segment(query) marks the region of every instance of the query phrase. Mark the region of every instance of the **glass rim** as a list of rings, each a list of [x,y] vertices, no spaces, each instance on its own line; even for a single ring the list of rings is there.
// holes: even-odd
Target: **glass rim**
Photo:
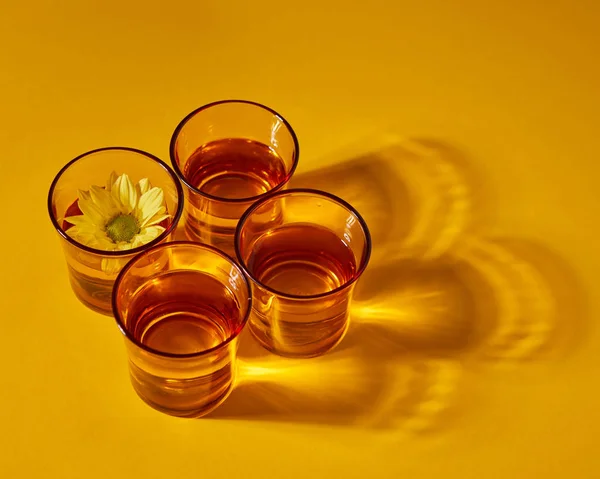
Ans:
[[[240,335],[248,321],[252,310],[252,292],[250,283],[242,268],[228,255],[222,251],[210,245],[188,241],[175,241],[171,242],[158,244],[138,254],[131,260],[127,264],[119,273],[114,283],[111,298],[111,304],[114,317],[118,327],[122,334],[137,347],[147,352],[160,357],[177,359],[196,358],[209,354],[221,349],[230,343]],[[144,344],[131,335],[129,329],[125,326],[117,305],[118,288],[126,275],[133,266],[136,261],[142,259],[142,257],[155,251],[168,248],[178,247],[180,246],[189,246],[209,251],[222,257],[238,269],[247,289],[248,295],[247,309],[241,322],[241,325],[238,331],[216,345],[208,349],[199,352],[179,354],[175,353],[170,353],[158,350]]]
[[[183,189],[176,174],[171,169],[168,164],[156,156],[152,154],[142,150],[130,147],[118,146],[109,146],[95,149],[82,153],[63,166],[56,175],[51,184],[48,195],[47,204],[48,212],[53,225],[61,237],[77,248],[92,254],[100,256],[115,257],[121,257],[133,255],[143,251],[163,241],[177,226],[183,212],[184,206],[184,194]],[[177,192],[177,207],[170,225],[165,231],[151,241],[135,248],[129,250],[117,251],[110,251],[93,248],[78,242],[69,236],[59,223],[53,212],[53,197],[55,189],[62,175],[74,164],[78,161],[91,155],[107,151],[119,151],[139,154],[159,164],[172,179]]]
[[[199,107],[188,114],[182,119],[175,129],[171,137],[169,149],[169,155],[173,169],[181,182],[185,184],[190,190],[199,195],[214,201],[225,203],[243,203],[254,202],[267,195],[278,191],[290,180],[298,165],[300,152],[299,143],[295,132],[291,125],[283,116],[273,109],[260,103],[248,100],[232,99],[225,99],[212,102]],[[192,118],[203,111],[224,104],[244,104],[257,107],[269,112],[278,118],[285,125],[293,140],[295,152],[292,166],[284,179],[274,187],[268,191],[264,193],[250,197],[242,198],[226,198],[210,194],[202,191],[188,182],[176,161],[176,151],[175,145],[181,131]]]
[[[341,198],[331,193],[317,189],[305,188],[293,188],[273,193],[266,196],[249,207],[241,217],[236,228],[234,239],[234,246],[237,258],[242,269],[247,276],[255,283],[267,291],[279,297],[297,300],[310,300],[324,298],[344,290],[356,282],[360,277],[366,268],[370,259],[372,246],[372,241],[369,229],[364,219],[352,205]],[[281,199],[283,197],[297,194],[320,197],[330,200],[352,213],[357,219],[362,229],[365,239],[365,246],[359,267],[353,277],[353,278],[333,290],[322,293],[310,295],[299,295],[284,293],[270,287],[257,279],[249,270],[242,256],[240,249],[240,239],[242,230],[247,219],[260,207],[269,201]]]

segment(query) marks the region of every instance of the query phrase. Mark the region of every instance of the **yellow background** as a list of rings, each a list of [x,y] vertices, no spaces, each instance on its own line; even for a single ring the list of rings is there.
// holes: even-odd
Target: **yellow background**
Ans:
[[[424,0],[418,2],[280,1],[16,1],[0,3],[0,105],[2,241],[0,436],[0,477],[137,477],[215,478],[220,477],[454,477],[459,478],[600,477],[598,453],[600,339],[596,329],[600,276],[597,216],[600,209],[598,154],[600,147],[599,3],[593,0],[510,0],[497,2]],[[59,241],[46,214],[46,194],[53,176],[68,161],[86,150],[114,144],[142,148],[167,160],[169,136],[180,119],[197,106],[226,97],[259,101],[280,111],[293,125],[301,142],[300,174],[365,152],[382,134],[439,139],[465,154],[484,199],[472,201],[473,211],[482,206],[486,234],[525,239],[542,245],[569,266],[573,277],[561,276],[565,288],[577,290],[578,306],[556,315],[565,334],[578,338],[559,351],[510,362],[421,357],[418,368],[451,379],[451,398],[442,401],[448,416],[425,427],[374,427],[329,419],[354,400],[358,376],[357,357],[334,355],[318,369],[304,362],[282,379],[293,393],[273,395],[271,417],[249,414],[236,418],[235,404],[228,406],[232,416],[183,421],[154,412],[136,397],[128,381],[124,347],[113,321],[86,310],[71,294]],[[309,421],[298,414],[294,393],[316,401],[336,400]],[[380,373],[366,357],[362,374],[376,378]],[[418,410],[440,409],[433,400]],[[386,404],[385,394],[372,404]],[[370,416],[369,403],[359,410]],[[407,366],[398,358],[397,371]]]

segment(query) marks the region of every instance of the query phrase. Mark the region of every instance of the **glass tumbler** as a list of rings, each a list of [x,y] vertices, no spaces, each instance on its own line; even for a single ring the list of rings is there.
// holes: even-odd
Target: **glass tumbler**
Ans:
[[[122,270],[116,282],[113,295],[113,308],[117,323],[124,336],[132,385],[140,398],[152,407],[162,412],[179,417],[200,417],[215,409],[228,395],[233,387],[238,336],[247,321],[251,308],[251,294],[249,284],[241,269],[227,255],[210,246],[185,241],[160,244],[139,254]]]
[[[267,349],[279,355],[293,357],[311,357],[321,355],[339,343],[347,330],[350,304],[355,283],[367,266],[371,249],[371,238],[366,224],[358,212],[350,205],[336,196],[321,191],[308,189],[288,189],[263,198],[251,207],[241,218],[236,232],[235,245],[239,263],[252,282],[253,309],[248,327],[256,339]]]
[[[111,300],[112,289],[117,275],[124,265],[139,252],[169,239],[174,231],[182,214],[184,197],[183,190],[177,177],[169,166],[153,155],[137,149],[122,147],[108,147],[87,152],[77,157],[65,165],[54,178],[48,194],[48,209],[51,221],[60,237],[67,264],[70,282],[75,295],[84,305],[97,312],[107,315],[112,315]],[[93,185],[105,189],[110,182],[113,172],[117,175],[127,174],[137,190],[142,179],[146,188],[157,187],[162,189],[167,216],[158,225],[165,230],[150,241],[135,247],[131,244],[122,246],[121,250],[107,251],[81,243],[69,236],[68,231],[71,226],[64,218],[83,214],[79,208],[79,198],[81,194],[88,195]],[[100,215],[97,222],[101,228],[113,218],[104,218]],[[136,191],[135,195],[136,199],[141,199],[141,191]],[[97,216],[97,210],[87,212]]]
[[[298,162],[299,148],[298,141],[290,124],[274,110],[254,102],[239,100],[226,100],[212,103],[199,108],[191,113],[182,120],[173,133],[170,145],[170,155],[173,168],[185,186],[186,204],[184,215],[186,237],[190,240],[212,245],[233,256],[235,229],[240,217],[248,207],[268,193],[283,189],[295,170]]]

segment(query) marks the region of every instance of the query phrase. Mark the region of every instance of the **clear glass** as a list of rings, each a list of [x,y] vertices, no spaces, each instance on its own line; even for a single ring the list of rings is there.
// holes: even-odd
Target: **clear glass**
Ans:
[[[250,331],[265,348],[279,355],[293,357],[311,357],[320,355],[331,349],[342,340],[348,325],[350,303],[355,283],[368,265],[371,248],[371,239],[366,223],[353,207],[336,196],[321,191],[308,189],[288,189],[261,199],[242,216],[236,232],[235,245],[239,264],[252,281],[253,309],[249,324]]]
[[[97,312],[112,316],[111,298],[113,286],[118,273],[126,263],[138,253],[154,245],[170,239],[182,214],[184,197],[182,188],[176,176],[170,167],[158,158],[146,152],[127,147],[108,147],[87,152],[72,160],[62,168],[52,182],[48,197],[48,207],[50,218],[60,237],[67,264],[71,286],[76,296],[84,305]],[[151,184],[163,189],[167,212],[172,217],[164,225],[166,230],[154,240],[137,248],[124,251],[107,251],[95,249],[79,243],[67,235],[64,217],[74,214],[66,211],[72,209],[78,197],[80,190],[88,190],[93,185],[104,186],[112,172],[119,174],[126,173],[135,184],[142,178],[148,178]]]
[[[260,104],[241,100],[227,100],[208,104],[194,111],[184,118],[173,133],[170,146],[171,161],[174,169],[184,185],[186,198],[185,216],[185,234],[188,239],[212,245],[233,256],[235,229],[240,217],[248,207],[268,193],[283,189],[296,169],[299,153],[298,141],[290,124],[274,110]]]
[[[136,256],[121,272],[116,282],[113,295],[113,307],[117,323],[124,336],[132,385],[140,398],[152,407],[162,412],[179,417],[200,417],[215,409],[228,395],[233,387],[238,336],[248,319],[252,301],[249,283],[239,266],[227,255],[210,246],[184,241],[158,245]]]

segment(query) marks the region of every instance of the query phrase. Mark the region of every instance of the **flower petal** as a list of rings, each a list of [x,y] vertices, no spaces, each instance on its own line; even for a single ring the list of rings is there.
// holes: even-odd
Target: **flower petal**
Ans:
[[[78,190],[78,198],[81,199],[88,201],[90,200],[90,195],[88,191],[82,190]]]
[[[114,184],[111,192],[113,197],[118,203],[125,208],[124,213],[129,214],[136,207],[138,199],[136,188],[129,178],[127,174],[123,174],[118,177]]]
[[[99,226],[103,226],[106,220],[104,215],[102,211],[93,199],[79,198],[78,203],[79,208],[83,214],[87,217],[89,221],[95,225]]]
[[[167,217],[170,217],[170,215],[166,215],[166,206],[160,206],[153,216],[144,219],[140,221],[140,227],[142,228],[146,226],[150,226],[158,223]]]
[[[86,246],[104,250],[110,250],[114,249],[114,245],[106,241],[107,239],[103,238],[104,233],[95,229],[83,229],[77,226],[75,226],[67,230],[67,234],[76,241]]]
[[[103,217],[103,225],[120,211],[110,192],[103,188],[96,186],[92,186],[90,189],[90,193],[91,199],[95,204]]]
[[[138,183],[137,185],[138,193],[140,197],[152,188],[152,186],[148,178],[142,178]]]
[[[137,207],[136,215],[140,225],[143,225],[146,221],[154,216],[158,213],[164,202],[164,194],[162,188],[154,187],[140,197]]]
[[[79,242],[85,245],[91,245],[92,239],[97,236],[96,230],[89,228],[83,228],[75,226],[70,228],[66,231],[67,235]]]
[[[73,227],[66,231],[67,235],[74,239],[76,241],[82,244],[89,246],[95,241],[95,233],[91,232],[82,231],[76,227]]]
[[[117,242],[116,248],[117,250],[122,251],[128,250],[133,248],[132,243],[130,242],[119,242],[118,244]]]
[[[141,246],[145,244],[141,236],[139,234],[135,236],[132,241],[132,248],[136,248]]]
[[[88,228],[97,229],[98,227],[93,223],[91,221],[88,216],[82,215],[78,215],[76,216],[65,217],[63,220],[68,222],[77,227],[82,228]]]
[[[115,250],[117,246],[106,234],[103,230],[96,225],[92,224],[83,214],[78,216],[64,218],[73,224],[66,232],[69,236],[79,243],[86,246],[101,250],[110,251]]]
[[[106,186],[106,190],[110,192],[112,190],[113,186],[116,181],[118,177],[118,176],[115,171],[112,171],[109,176]]]
[[[160,226],[149,226],[151,227],[143,228],[141,232],[135,237],[140,239],[143,243],[141,244],[146,244],[153,240],[165,231],[165,228]]]
[[[171,217],[171,215],[165,214],[157,216],[154,216],[146,221],[145,222],[145,223],[141,225],[142,228],[151,226],[156,225],[160,223],[164,220]]]
[[[116,249],[116,244],[109,238],[105,236],[106,237],[101,237],[97,235],[96,236],[96,248],[108,251],[112,251]]]

